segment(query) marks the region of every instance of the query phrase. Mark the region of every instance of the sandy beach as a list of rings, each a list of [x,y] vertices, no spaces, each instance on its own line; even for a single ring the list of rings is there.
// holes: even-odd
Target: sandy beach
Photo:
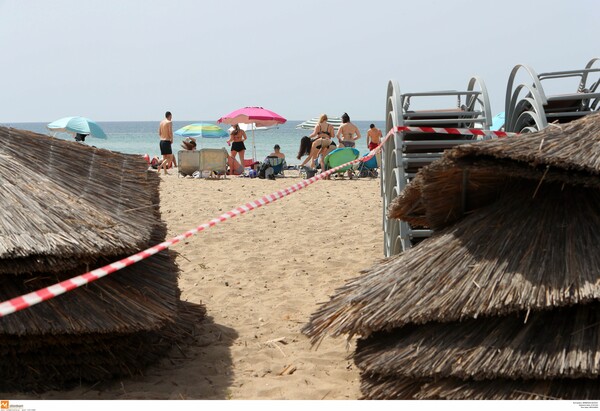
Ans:
[[[292,399],[356,399],[360,396],[358,371],[348,356],[354,348],[354,341],[328,338],[315,350],[300,331],[319,302],[326,301],[336,288],[382,257],[381,206],[379,179],[319,181],[298,192],[259,209],[224,222],[175,246],[180,273],[181,299],[189,304],[203,304],[207,311],[207,320],[197,326],[195,340],[188,346],[173,349],[169,356],[147,370],[144,376],[83,386],[67,391],[55,391],[36,394],[3,393],[6,398],[53,399],[192,399]],[[297,171],[286,171],[286,177],[274,181],[236,177],[219,180],[180,178],[174,173],[160,178],[160,206],[162,217],[168,224],[169,238],[195,227],[241,204],[298,182]]]

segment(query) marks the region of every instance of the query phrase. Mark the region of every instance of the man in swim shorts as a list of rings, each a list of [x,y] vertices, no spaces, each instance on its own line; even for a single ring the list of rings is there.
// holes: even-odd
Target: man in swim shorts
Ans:
[[[374,149],[381,143],[382,133],[380,129],[376,128],[374,124],[370,124],[370,128],[367,133],[367,143],[369,151],[371,151]]]
[[[160,149],[163,159],[158,169],[159,174],[161,167],[164,171],[164,175],[168,174],[167,170],[171,165],[173,161],[172,145],[173,141],[172,119],[172,115],[170,111],[165,112],[165,119],[162,120],[159,126],[158,132],[160,139]]]

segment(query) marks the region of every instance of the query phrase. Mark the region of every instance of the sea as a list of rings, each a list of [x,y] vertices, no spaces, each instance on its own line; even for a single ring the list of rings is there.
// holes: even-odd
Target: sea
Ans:
[[[107,139],[99,139],[89,135],[83,144],[128,154],[148,155],[151,157],[160,156],[158,130],[159,121],[126,121],[114,122],[97,122],[107,135]],[[246,151],[245,158],[252,158],[252,142],[253,140],[256,153],[255,160],[261,161],[273,151],[273,145],[278,144],[285,155],[288,165],[298,165],[301,161],[296,159],[301,137],[311,134],[312,130],[300,129],[296,127],[305,120],[289,121],[274,128],[254,131],[254,138],[251,130],[247,131]],[[29,122],[31,123],[5,123],[1,125],[31,131],[67,140],[74,141],[73,135],[66,133],[57,133],[49,131],[46,127],[47,123]],[[366,134],[370,124],[374,124],[383,131],[385,125],[384,121],[352,121],[360,129],[362,138],[357,141],[356,148],[363,154],[368,153],[366,141]],[[229,152],[230,148],[226,143],[227,138],[197,138],[198,148],[226,148]],[[213,121],[173,121],[173,131],[193,123],[208,123],[217,124]],[[173,147],[174,154],[181,149],[183,137],[175,135]],[[229,125],[220,125],[226,131]]]

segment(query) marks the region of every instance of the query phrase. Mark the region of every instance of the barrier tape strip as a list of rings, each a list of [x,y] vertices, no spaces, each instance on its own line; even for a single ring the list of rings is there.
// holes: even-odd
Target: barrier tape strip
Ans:
[[[391,130],[377,147],[372,150],[365,156],[341,165],[298,183],[237,207],[195,228],[152,247],[120,260],[42,289],[5,301],[0,304],[0,317],[22,310],[55,297],[109,275],[124,268],[132,265],[172,246],[189,237],[230,219],[276,201],[308,186],[319,180],[323,179],[343,168],[356,163],[369,161],[381,148],[392,134]]]
[[[264,196],[258,199],[237,207],[213,219],[171,239],[120,260],[42,289],[5,301],[0,303],[0,317],[22,310],[55,297],[109,275],[124,268],[150,257],[198,233],[206,230],[218,224],[240,215],[274,202],[306,187],[317,181],[325,178],[343,168],[361,162],[367,162],[380,151],[385,143],[394,133],[407,131],[416,132],[446,134],[455,134],[504,137],[518,134],[495,131],[475,129],[417,127],[400,126],[390,130],[380,144],[365,156],[346,163],[295,184],[289,187]]]
[[[404,132],[408,131],[413,132],[432,133],[441,134],[467,135],[488,136],[493,136],[501,138],[513,136],[519,133],[512,133],[500,131],[485,130],[481,129],[463,128],[446,128],[424,127],[419,127],[399,126],[394,130],[397,132]]]

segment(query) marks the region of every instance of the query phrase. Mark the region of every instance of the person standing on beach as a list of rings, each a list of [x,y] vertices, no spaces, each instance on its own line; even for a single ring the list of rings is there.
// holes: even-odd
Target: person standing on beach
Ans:
[[[354,124],[350,122],[350,118],[348,114],[344,113],[341,117],[343,123],[338,130],[336,136],[340,143],[340,147],[355,147],[355,141],[361,138],[360,130]]]
[[[370,124],[370,128],[367,133],[367,145],[370,152],[374,149],[381,143],[382,133],[380,129],[376,128],[374,124]]]
[[[158,131],[160,139],[160,149],[163,159],[158,169],[159,174],[161,168],[164,169],[164,175],[168,174],[167,172],[167,168],[170,168],[173,161],[172,147],[173,139],[172,120],[172,115],[170,111],[165,112],[165,118],[160,123]]]
[[[248,138],[244,130],[240,129],[239,125],[236,123],[230,133],[230,137],[226,144],[231,144],[231,156],[235,160],[236,154],[239,156],[241,166],[245,168],[244,161],[244,156],[246,148],[244,142]]]

